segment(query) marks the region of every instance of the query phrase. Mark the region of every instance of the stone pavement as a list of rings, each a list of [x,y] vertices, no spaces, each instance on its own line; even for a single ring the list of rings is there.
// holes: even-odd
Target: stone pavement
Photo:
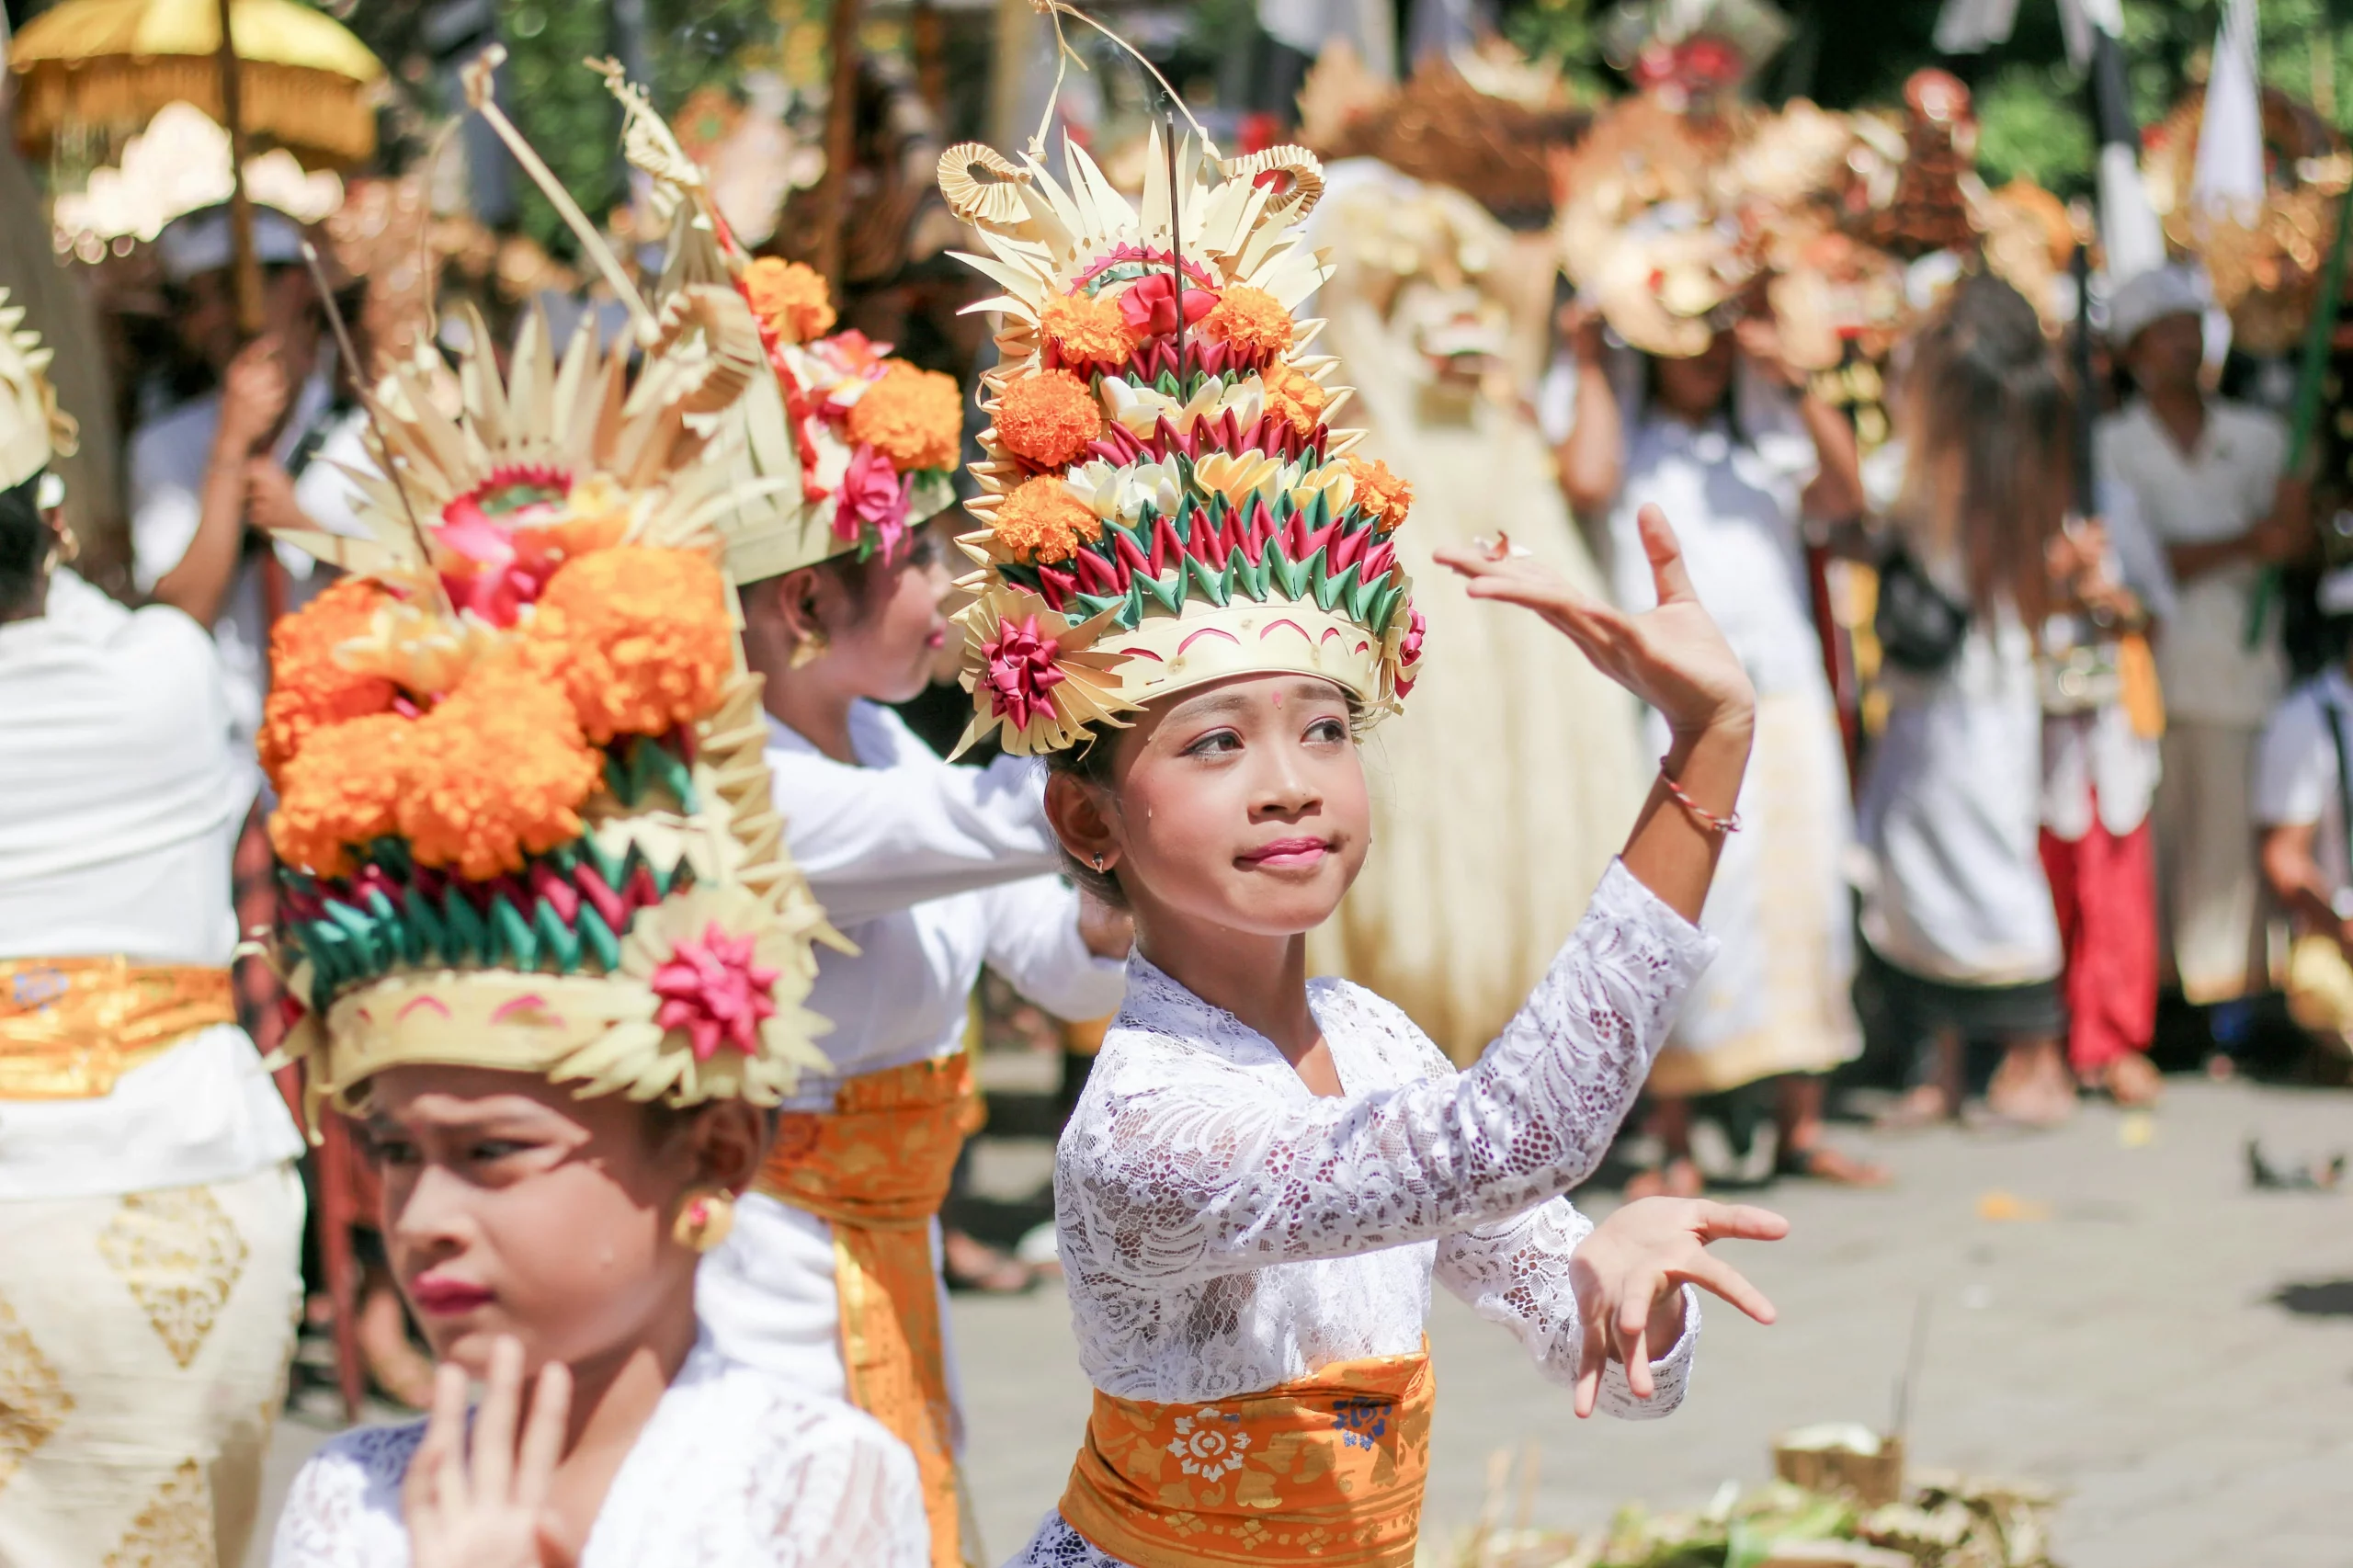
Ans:
[[[1820,1420],[1886,1421],[1923,1294],[1931,1302],[1909,1439],[1917,1462],[2050,1480],[2072,1493],[2056,1519],[2057,1557],[2071,1568],[2343,1568],[2353,1562],[2353,1196],[2253,1190],[2241,1145],[2252,1134],[2279,1155],[2353,1148],[2353,1095],[2174,1081],[2147,1143],[2135,1144],[2117,1111],[2097,1106],[2056,1135],[1843,1133],[1897,1169],[1897,1188],[1862,1195],[1784,1184],[1767,1199],[1794,1221],[1788,1242],[1732,1249],[1782,1314],[1770,1329],[1712,1304],[1692,1394],[1665,1423],[1575,1422],[1563,1392],[1536,1379],[1511,1338],[1441,1293],[1429,1324],[1440,1389],[1426,1537],[1435,1550],[1478,1514],[1491,1452],[1535,1445],[1541,1466],[1534,1523],[1597,1528],[1620,1501],[1696,1507],[1726,1478],[1762,1480],[1774,1431]],[[987,1549],[1001,1562],[1058,1496],[1088,1401],[1059,1291],[1016,1300],[958,1299],[954,1313],[972,1430],[968,1459]],[[272,1469],[275,1491],[320,1434],[288,1426]]]

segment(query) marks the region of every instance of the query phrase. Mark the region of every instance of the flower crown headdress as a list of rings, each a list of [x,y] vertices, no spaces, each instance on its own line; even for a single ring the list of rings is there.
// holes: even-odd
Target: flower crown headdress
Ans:
[[[10,302],[8,290],[0,286],[0,489],[15,488],[43,470],[55,455],[72,455],[76,449],[75,421],[60,410],[54,388],[46,372],[55,351],[43,344],[38,333],[24,327],[25,308]]]
[[[656,218],[668,224],[668,246],[657,300],[699,285],[722,285],[740,298],[771,374],[768,384],[752,388],[728,416],[742,431],[727,449],[747,482],[790,479],[722,517],[730,575],[737,584],[756,581],[854,551],[859,558],[895,552],[911,530],[955,502],[951,478],[960,458],[964,402],[954,377],[920,369],[855,330],[834,332],[837,316],[824,278],[805,264],[748,254],[735,239],[712,199],[708,179],[640,89],[610,60],[597,66],[624,110],[624,151],[631,164],[651,177]]]
[[[785,849],[765,761],[759,680],[740,668],[714,521],[743,499],[724,415],[766,377],[758,339],[730,292],[681,289],[654,315],[634,375],[627,342],[602,353],[585,323],[559,359],[540,315],[526,315],[504,377],[476,317],[452,381],[434,361],[396,366],[369,399],[378,472],[353,473],[365,536],[280,535],[350,574],[274,629],[261,757],[280,795],[268,829],[283,865],[277,954],[300,1015],[284,1051],[305,1067],[309,1100],[356,1110],[371,1074],[394,1064],[455,1064],[544,1074],[580,1090],[686,1106],[725,1096],[774,1105],[820,1057],[810,1040],[827,1025],[806,1009],[819,940],[840,944]]]
[[[1331,273],[1302,244],[1302,224],[1323,191],[1321,165],[1296,146],[1222,161],[1189,138],[1172,148],[1154,131],[1140,209],[1116,191],[1084,149],[1066,144],[1067,188],[1032,154],[1017,165],[977,142],[952,147],[940,159],[940,187],[954,210],[977,228],[991,255],[960,256],[1006,291],[972,308],[1000,312],[999,367],[984,375],[987,459],[971,469],[982,493],[966,505],[984,527],[959,540],[982,569],[968,578],[963,680],[976,709],[962,744],[994,731],[1018,756],[1063,750],[1149,699],[1238,674],[1290,671],[1330,678],[1353,695],[1369,719],[1392,710],[1413,684],[1423,625],[1391,538],[1410,506],[1410,488],[1381,463],[1352,455],[1364,433],[1332,425],[1350,390],[1326,384],[1336,361],[1307,353],[1323,324],[1293,315]]]

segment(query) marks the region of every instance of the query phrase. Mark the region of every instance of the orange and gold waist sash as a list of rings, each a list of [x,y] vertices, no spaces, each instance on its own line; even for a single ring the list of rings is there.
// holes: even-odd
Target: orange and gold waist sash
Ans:
[[[1191,1568],[1202,1564],[1317,1564],[1324,1568],[1412,1568],[1427,1468],[1434,1384],[1426,1347],[1420,1354],[1336,1363],[1307,1379],[1205,1404],[1141,1403],[1097,1392],[1086,1437],[1059,1508],[1064,1522],[1100,1551],[1136,1568]]]
[[[785,1112],[757,1189],[833,1223],[844,1362],[849,1398],[910,1446],[917,1460],[932,1535],[934,1568],[955,1568],[962,1560],[950,1405],[930,1223],[947,1195],[961,1145],[984,1119],[969,1056],[961,1053],[859,1075],[841,1084],[831,1113]]]
[[[121,1074],[158,1057],[192,1033],[237,1019],[229,971],[199,966],[139,965],[120,957],[0,960],[0,1102],[97,1098],[111,1095]]]

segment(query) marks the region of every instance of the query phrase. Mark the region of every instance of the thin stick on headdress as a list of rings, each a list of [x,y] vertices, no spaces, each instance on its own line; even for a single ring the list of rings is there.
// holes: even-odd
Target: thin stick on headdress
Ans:
[[[571,228],[587,256],[629,312],[641,343],[651,345],[659,335],[658,323],[602,237],[569,193],[498,107],[494,97],[494,70],[507,57],[503,46],[492,44],[461,70],[460,76],[469,104],[494,131]]]
[[[1186,326],[1184,305],[1185,277],[1182,260],[1181,214],[1178,191],[1176,147],[1173,115],[1165,115],[1170,210],[1171,261],[1175,294],[1176,369],[1180,397],[1185,387]]]
[[[379,449],[386,475],[395,491],[420,551],[425,574],[431,582],[443,613],[454,619],[455,609],[434,565],[431,545],[400,473],[400,465],[380,421],[374,399],[366,386],[366,373],[315,247],[305,238],[300,247],[351,377]]]
[[[1047,156],[1047,139],[1068,62],[1075,61],[1083,72],[1089,68],[1070,46],[1064,35],[1061,18],[1065,14],[1096,29],[1139,62],[1207,144],[1208,134],[1164,75],[1140,51],[1108,28],[1065,0],[1029,0],[1033,9],[1048,17],[1055,29],[1056,74],[1040,125],[1028,148],[1030,156],[1041,161]]]

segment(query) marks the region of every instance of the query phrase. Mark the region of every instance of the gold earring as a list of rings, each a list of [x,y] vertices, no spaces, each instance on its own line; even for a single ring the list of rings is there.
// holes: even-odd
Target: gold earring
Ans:
[[[708,1254],[723,1243],[733,1228],[735,1198],[722,1187],[699,1187],[688,1191],[673,1225],[674,1239],[680,1244],[699,1254]]]
[[[804,667],[824,656],[829,651],[829,641],[823,630],[812,631],[796,643],[790,659],[790,667],[796,670]]]

